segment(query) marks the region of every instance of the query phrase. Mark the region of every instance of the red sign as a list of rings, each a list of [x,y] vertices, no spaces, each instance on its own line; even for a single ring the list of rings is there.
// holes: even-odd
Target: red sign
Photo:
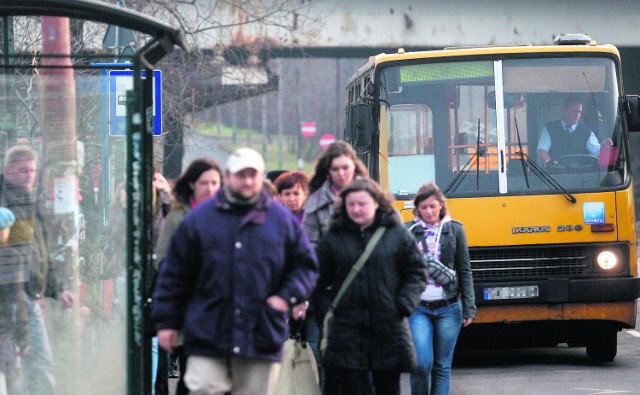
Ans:
[[[302,122],[301,129],[301,134],[305,137],[311,137],[316,134],[317,129],[315,123],[316,122]]]
[[[328,134],[324,134],[320,137],[319,144],[322,149],[325,150],[327,149],[329,145],[336,141],[336,137],[332,134],[326,133]]]

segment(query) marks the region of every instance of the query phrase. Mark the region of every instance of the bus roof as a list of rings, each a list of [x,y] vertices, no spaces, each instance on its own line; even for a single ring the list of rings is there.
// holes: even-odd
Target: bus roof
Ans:
[[[535,46],[525,45],[503,46],[466,47],[452,48],[447,48],[440,50],[405,52],[401,49],[397,53],[391,54],[382,53],[370,57],[368,62],[364,65],[348,80],[347,85],[350,85],[363,74],[383,63],[418,59],[437,58],[449,58],[498,55],[521,54],[533,54],[537,53],[541,54],[562,53],[601,53],[613,55],[619,59],[619,52],[617,48],[609,43],[602,45],[553,45]]]

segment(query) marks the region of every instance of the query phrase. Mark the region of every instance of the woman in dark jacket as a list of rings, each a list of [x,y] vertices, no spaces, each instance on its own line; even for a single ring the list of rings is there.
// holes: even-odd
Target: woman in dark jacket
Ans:
[[[368,241],[379,226],[386,227],[385,232],[360,271],[352,281],[335,309],[328,333],[328,345],[322,361],[326,369],[325,394],[373,394],[368,375],[372,376],[376,395],[399,394],[400,373],[412,370],[415,366],[416,358],[411,339],[408,318],[417,305],[426,280],[425,266],[414,240],[401,223],[398,215],[392,206],[393,198],[382,190],[375,181],[368,179],[355,179],[343,188],[337,201],[328,232],[324,235],[317,247],[321,275],[319,287],[331,287],[330,297],[332,301],[351,268],[363,252]]]
[[[157,271],[165,256],[174,232],[187,214],[195,207],[201,203],[215,196],[222,184],[223,175],[220,166],[215,160],[208,158],[199,158],[191,162],[185,171],[175,183],[173,189],[174,201],[171,205],[171,209],[164,220],[154,253],[156,257],[154,264]],[[185,395],[189,393],[184,380],[186,369],[186,358],[180,346],[172,355],[178,358],[179,379],[176,388],[176,395]]]
[[[413,212],[417,219],[407,224],[414,235],[420,249],[455,271],[455,279],[447,284],[440,284],[430,277],[427,282],[427,286],[421,297],[420,305],[410,317],[411,331],[418,359],[418,368],[411,376],[411,394],[416,395],[426,394],[437,395],[445,395],[449,393],[450,373],[454,349],[461,327],[470,325],[475,318],[476,310],[473,283],[466,237],[462,224],[451,219],[447,212],[446,199],[443,193],[434,183],[430,182],[422,186],[415,195]]]

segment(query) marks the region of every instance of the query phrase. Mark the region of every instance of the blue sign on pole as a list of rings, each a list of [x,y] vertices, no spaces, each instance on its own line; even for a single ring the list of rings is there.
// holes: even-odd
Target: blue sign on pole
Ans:
[[[133,70],[109,70],[109,134],[112,136],[122,136],[126,135],[126,92],[133,89]],[[153,115],[152,119],[153,125],[153,135],[157,136],[161,135],[162,129],[162,105],[161,101],[162,95],[161,70],[153,70]],[[142,76],[145,77],[144,71]]]

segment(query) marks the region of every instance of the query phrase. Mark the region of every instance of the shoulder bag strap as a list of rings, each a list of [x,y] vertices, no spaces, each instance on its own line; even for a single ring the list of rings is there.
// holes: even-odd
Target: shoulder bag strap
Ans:
[[[414,236],[413,229],[419,226],[422,230],[418,243],[420,243],[423,249],[422,252],[424,254],[430,253],[429,252],[424,235],[426,231],[423,226],[419,223],[415,223],[410,227],[408,229],[410,233]]]
[[[382,236],[386,228],[382,226],[378,227],[368,243],[367,244],[363,253],[352,267],[349,273],[342,284],[335,297],[331,305],[331,309],[334,310],[342,297],[344,293],[369,257],[372,251]]]

